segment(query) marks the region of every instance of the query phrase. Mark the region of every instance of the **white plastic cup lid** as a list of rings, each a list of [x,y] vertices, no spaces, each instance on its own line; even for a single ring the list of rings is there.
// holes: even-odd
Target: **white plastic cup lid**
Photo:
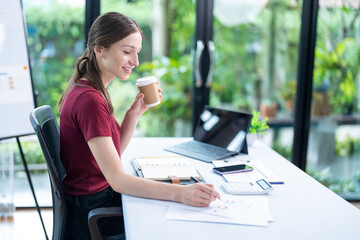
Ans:
[[[147,77],[141,78],[137,80],[136,85],[136,86],[140,87],[145,86],[151,84],[155,82],[157,82],[157,78],[153,76],[149,76]]]

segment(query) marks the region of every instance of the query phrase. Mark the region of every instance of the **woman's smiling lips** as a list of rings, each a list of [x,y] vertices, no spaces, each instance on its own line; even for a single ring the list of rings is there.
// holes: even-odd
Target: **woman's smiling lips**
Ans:
[[[124,69],[126,73],[130,74],[132,72],[132,68],[123,67],[123,69]]]

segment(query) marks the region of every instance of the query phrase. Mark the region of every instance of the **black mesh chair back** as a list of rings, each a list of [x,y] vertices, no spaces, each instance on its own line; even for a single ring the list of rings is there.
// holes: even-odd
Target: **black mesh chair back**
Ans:
[[[45,158],[48,169],[51,184],[53,207],[53,233],[52,240],[59,240],[64,239],[65,228],[67,216],[67,209],[64,192],[61,184],[61,180],[65,174],[65,171],[60,160],[59,127],[53,112],[50,106],[43,106],[33,110],[30,115],[30,120],[39,140],[43,154]]]
[[[47,164],[51,185],[53,205],[53,231],[52,240],[62,240],[64,239],[67,214],[67,208],[64,191],[61,184],[61,180],[65,174],[65,170],[60,159],[60,148],[59,127],[55,116],[50,106],[46,105],[37,108],[32,111],[30,115],[30,121],[36,133]],[[109,239],[113,240],[120,239],[125,239],[125,233],[111,236],[107,236],[103,234],[98,223],[100,219],[111,217],[123,217],[122,207],[105,207],[103,208],[97,208],[90,211],[88,217],[88,222],[91,235],[93,240],[105,240]]]

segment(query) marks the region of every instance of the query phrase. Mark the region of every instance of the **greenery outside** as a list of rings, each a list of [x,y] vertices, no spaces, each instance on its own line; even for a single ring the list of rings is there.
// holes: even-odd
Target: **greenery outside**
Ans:
[[[358,109],[359,90],[358,88],[359,84],[360,46],[359,42],[360,12],[360,8],[355,9],[345,0],[344,5],[340,8],[320,8],[319,13],[318,30],[315,55],[314,82],[314,91],[328,91],[330,98],[330,102],[331,112],[335,114],[350,114]]]

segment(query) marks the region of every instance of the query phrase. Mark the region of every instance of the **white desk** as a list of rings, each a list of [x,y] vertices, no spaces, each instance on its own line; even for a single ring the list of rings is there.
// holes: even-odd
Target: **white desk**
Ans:
[[[264,164],[285,181],[283,185],[274,185],[274,190],[268,196],[272,215],[275,221],[270,223],[268,227],[260,227],[230,224],[211,223],[165,220],[167,210],[166,203],[162,201],[152,200],[123,195],[123,204],[125,223],[126,239],[130,240],[165,239],[163,240],[192,239],[196,240],[245,239],[308,240],[313,239],[320,240],[360,239],[360,210],[347,202],[329,190],[272,150],[258,141],[249,149],[249,154],[255,158],[262,158]],[[167,146],[184,141],[190,138],[134,138],[129,145],[123,156],[126,171],[135,175],[135,171],[129,162],[132,157],[153,156],[171,156],[176,155],[162,149]],[[212,164],[195,160],[192,162],[206,181],[215,185],[217,190],[221,193],[220,186],[223,180],[220,176],[211,172]]]

